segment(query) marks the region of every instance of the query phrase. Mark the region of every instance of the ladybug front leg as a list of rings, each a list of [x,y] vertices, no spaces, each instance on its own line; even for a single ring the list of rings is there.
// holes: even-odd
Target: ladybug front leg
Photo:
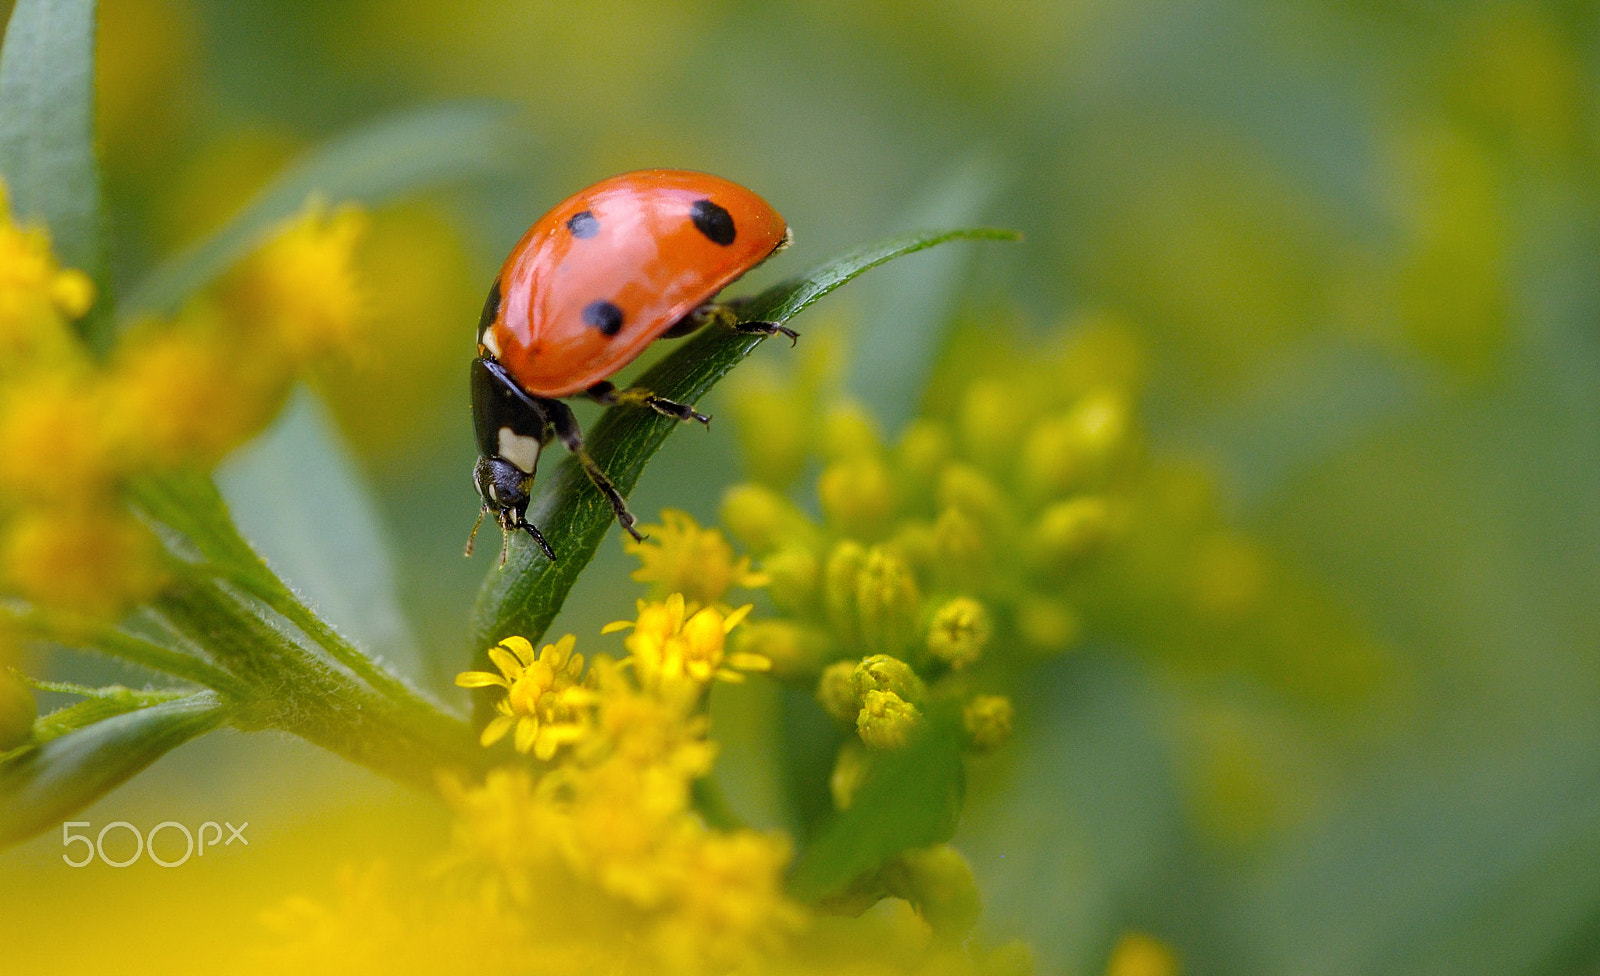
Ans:
[[[643,405],[663,415],[683,421],[694,420],[708,426],[711,418],[694,410],[691,406],[664,398],[647,389],[632,387],[620,391],[608,381],[602,381],[588,388],[584,393],[588,398],[603,405],[632,404]]]
[[[625,501],[605,473],[587,452],[578,423],[570,408],[564,402],[540,397],[535,399],[546,412],[555,430],[556,435],[571,453],[576,456],[590,479],[606,498],[623,528],[636,540],[641,541],[646,537],[635,528],[637,520],[627,508]]]

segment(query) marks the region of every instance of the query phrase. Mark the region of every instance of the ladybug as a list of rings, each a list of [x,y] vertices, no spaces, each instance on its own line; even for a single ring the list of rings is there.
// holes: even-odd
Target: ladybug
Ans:
[[[606,379],[630,363],[655,339],[680,337],[713,322],[729,325],[744,333],[798,335],[776,322],[742,322],[732,305],[712,301],[723,288],[792,242],[792,235],[783,218],[759,195],[730,181],[697,172],[658,169],[630,172],[596,183],[562,202],[535,222],[512,250],[492,284],[481,315],[471,373],[472,408],[479,452],[473,479],[482,504],[473,539],[485,515],[493,515],[506,536],[524,529],[552,561],[555,553],[526,515],[535,468],[543,447],[556,437],[576,456],[627,532],[642,539],[620,493],[587,452],[573,412],[561,398],[583,396],[603,404],[632,403],[681,420],[708,423],[707,415],[638,387],[619,390]]]

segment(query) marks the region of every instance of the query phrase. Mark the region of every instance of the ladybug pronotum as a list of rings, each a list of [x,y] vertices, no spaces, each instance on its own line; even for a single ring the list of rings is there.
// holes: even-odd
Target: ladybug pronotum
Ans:
[[[741,322],[731,306],[711,301],[724,287],[789,244],[792,236],[783,218],[758,195],[732,182],[701,173],[672,170],[644,170],[616,176],[582,190],[541,217],[513,248],[490,288],[477,331],[478,355],[471,367],[472,408],[479,453],[473,480],[482,502],[477,528],[492,513],[506,537],[521,528],[554,560],[554,550],[525,515],[541,449],[556,437],[577,457],[597,489],[607,498],[620,524],[636,539],[643,539],[620,493],[588,454],[572,411],[560,398],[581,395],[604,404],[635,403],[680,420],[709,421],[691,407],[639,388],[618,390],[606,379],[630,363],[655,339],[679,337],[712,322],[725,323],[741,331],[796,338],[795,332],[775,322]]]

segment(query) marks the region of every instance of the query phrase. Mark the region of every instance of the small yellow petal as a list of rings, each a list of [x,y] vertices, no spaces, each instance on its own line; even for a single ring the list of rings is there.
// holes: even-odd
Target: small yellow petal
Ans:
[[[635,627],[635,621],[631,620],[620,620],[609,623],[602,628],[601,634],[606,635]]]
[[[525,754],[531,751],[537,738],[539,730],[539,723],[536,718],[524,717],[517,722],[514,740],[514,745],[517,751]]]
[[[725,633],[730,632],[736,626],[746,618],[753,608],[753,604],[747,604],[730,613],[725,619],[723,627]]]
[[[491,660],[500,670],[508,681],[514,681],[520,676],[524,669],[524,664],[515,656],[498,646],[488,650],[488,655]]]
[[[490,746],[502,739],[510,730],[516,721],[515,717],[502,715],[495,718],[485,727],[480,737],[480,743],[485,747]]]
[[[529,663],[534,659],[532,644],[526,639],[520,636],[511,636],[500,641],[498,645],[513,652],[524,664]]]
[[[478,688],[494,686],[509,688],[509,683],[504,677],[486,672],[471,671],[459,673],[455,679],[455,683],[458,687],[467,688]]]

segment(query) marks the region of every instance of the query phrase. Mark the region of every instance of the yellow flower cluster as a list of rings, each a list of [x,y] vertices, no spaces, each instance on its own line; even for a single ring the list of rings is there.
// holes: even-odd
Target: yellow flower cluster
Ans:
[[[77,613],[112,616],[156,592],[168,573],[156,536],[128,509],[122,490],[133,476],[164,468],[207,467],[267,422],[282,400],[296,372],[314,357],[349,342],[361,319],[359,291],[350,268],[350,253],[361,226],[360,214],[312,207],[227,278],[208,299],[191,304],[173,322],[144,321],[131,326],[104,359],[95,357],[74,326],[94,302],[94,287],[84,273],[56,266],[45,230],[13,223],[0,186],[0,589],[39,604]]]
[[[1358,686],[1370,670],[1371,649],[1333,604],[1270,563],[1259,547],[1228,527],[1204,472],[1148,453],[1135,411],[1144,372],[1140,347],[1125,326],[1095,320],[1048,340],[1022,341],[991,321],[958,334],[925,399],[930,408],[887,443],[866,414],[818,378],[841,370],[805,364],[789,385],[761,377],[736,392],[742,440],[750,447],[752,483],[732,488],[724,498],[721,522],[756,556],[778,616],[742,630],[735,647],[770,658],[775,675],[797,685],[811,684],[822,707],[859,740],[841,753],[834,779],[836,804],[846,806],[874,751],[900,748],[935,709],[959,704],[960,726],[972,751],[991,751],[1007,741],[1016,718],[1008,696],[1027,666],[1072,649],[1089,631],[1156,650],[1177,666],[1244,669],[1298,693]],[[793,480],[815,457],[823,463],[815,484],[817,520],[792,501]]]
[[[709,773],[715,753],[703,707],[709,682],[764,668],[764,659],[725,652],[725,635],[747,615],[749,607],[725,614],[714,607],[696,607],[676,592],[660,602],[640,602],[637,619],[613,624],[606,631],[630,629],[622,662],[602,656],[585,672],[570,635],[534,655],[528,642],[512,637],[490,652],[501,674],[466,672],[456,680],[463,687],[504,687],[507,692],[483,737],[487,746],[515,727],[516,748],[555,763],[539,778],[519,767],[495,771],[482,786],[449,790],[457,814],[456,839],[444,873],[477,879],[490,904],[539,922],[530,937],[540,957],[585,971],[694,973],[726,970],[776,951],[803,920],[803,912],[782,894],[781,882],[790,855],[786,840],[745,830],[721,833],[709,829],[693,810],[691,785]]]
[[[640,601],[637,617],[605,628],[629,631],[621,660],[600,654],[586,665],[570,634],[535,653],[529,641],[511,637],[489,652],[498,672],[464,672],[457,685],[506,691],[483,739],[490,745],[512,732],[517,749],[547,761],[542,766],[511,765],[492,771],[481,784],[444,783],[455,817],[451,846],[423,885],[398,889],[381,869],[345,875],[336,904],[293,898],[268,917],[283,942],[259,955],[263,971],[395,974],[476,970],[533,974],[627,974],[828,973],[1024,976],[1031,966],[1026,951],[1015,945],[985,955],[937,932],[968,932],[977,916],[976,889],[964,860],[948,847],[907,853],[889,870],[902,907],[857,920],[820,916],[788,897],[783,888],[791,847],[783,835],[710,828],[694,806],[694,784],[710,773],[717,752],[705,707],[711,682],[767,669],[764,658],[726,650],[726,638],[751,610],[699,606],[675,592],[658,601]]]

